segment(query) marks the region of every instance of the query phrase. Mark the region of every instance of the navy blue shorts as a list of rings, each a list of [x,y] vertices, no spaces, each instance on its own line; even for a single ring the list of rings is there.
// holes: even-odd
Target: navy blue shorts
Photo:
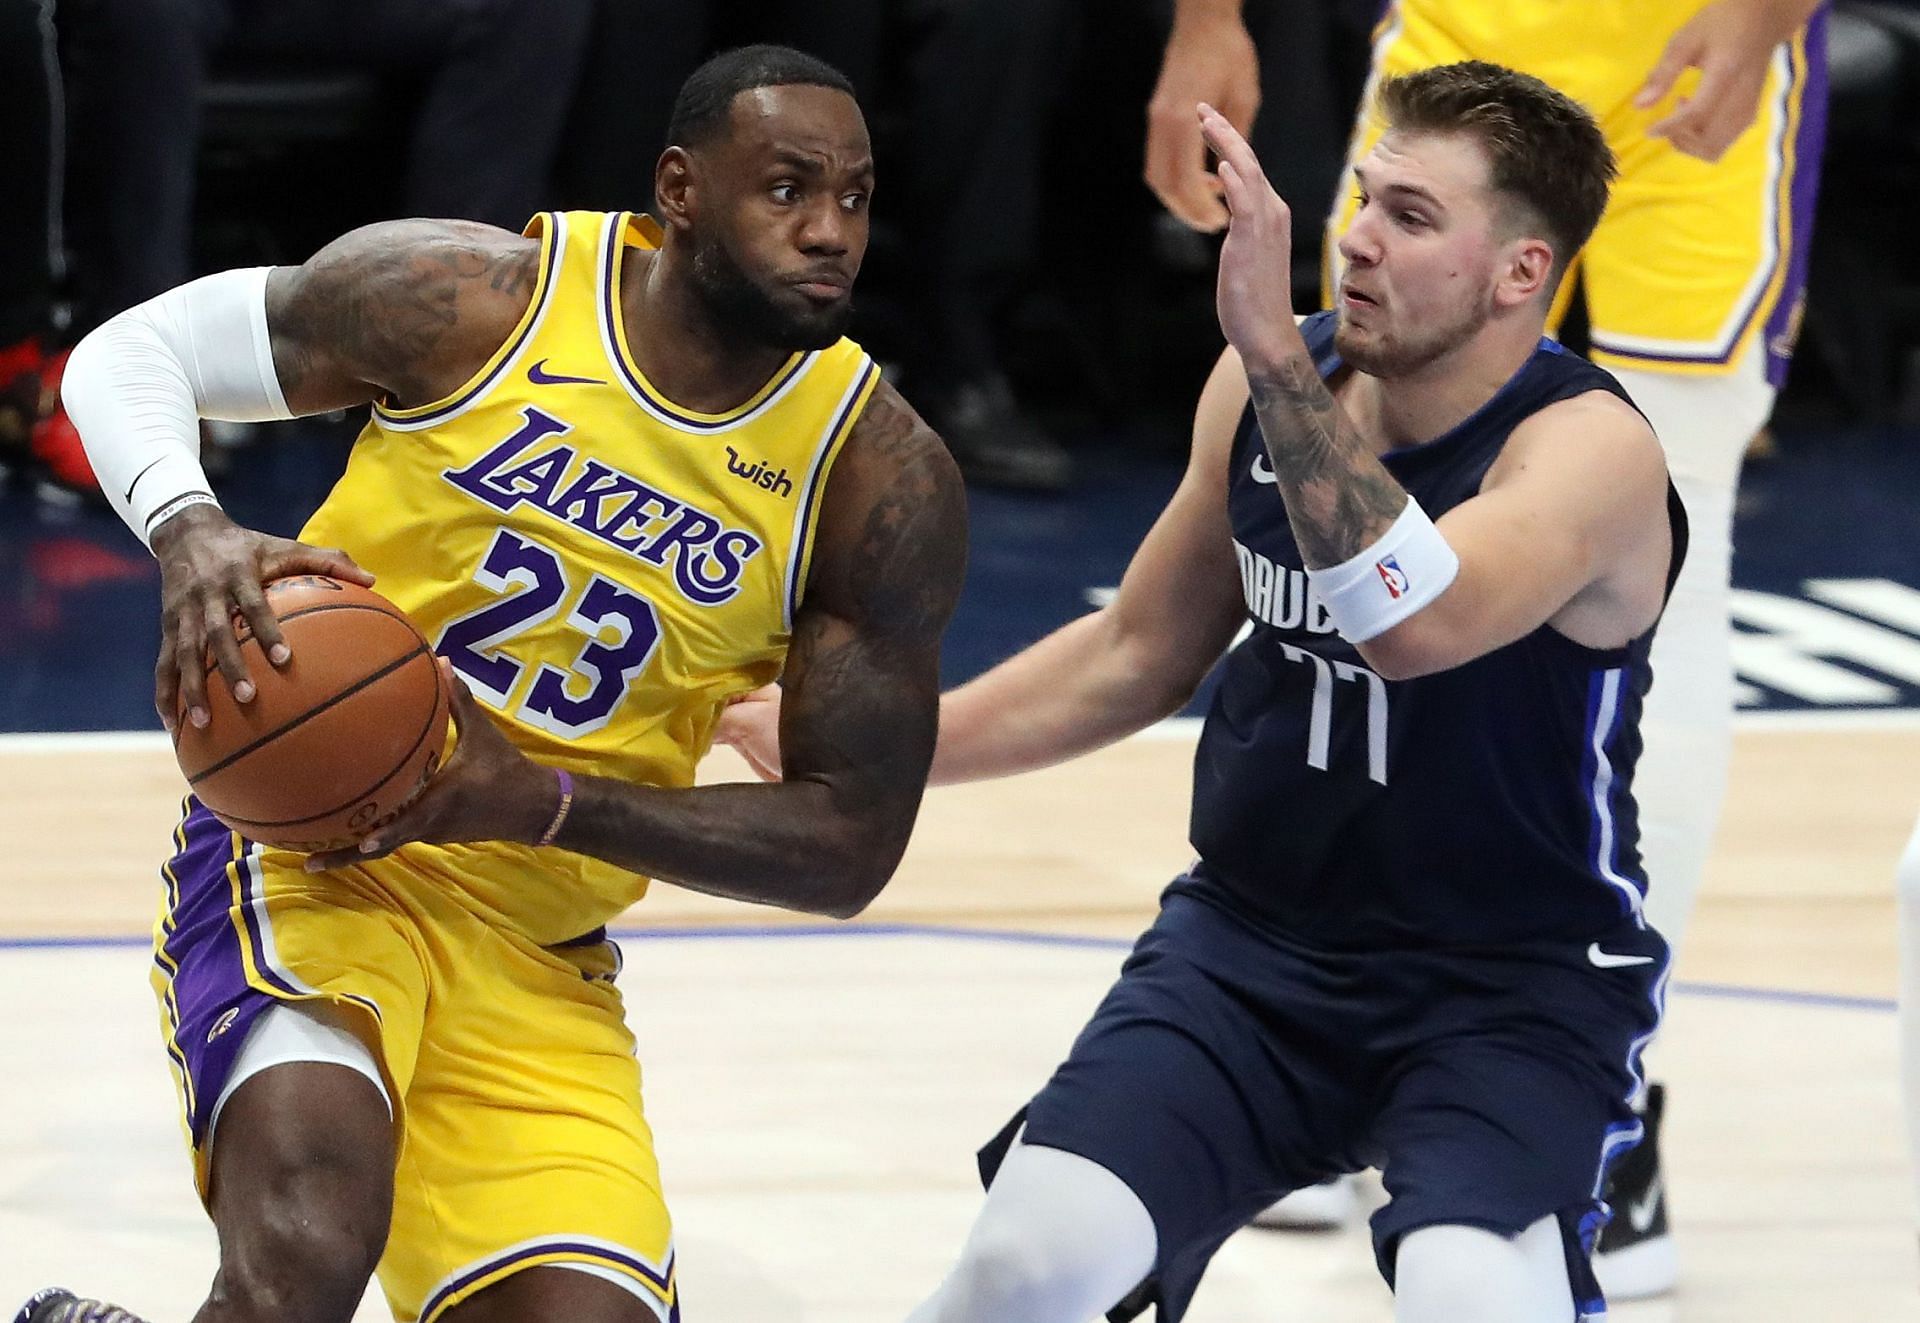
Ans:
[[[1582,944],[1491,951],[1330,953],[1304,950],[1236,913],[1228,897],[1185,877],[1168,889],[1158,921],[1141,937],[1113,988],[1048,1084],[980,1156],[988,1182],[1022,1120],[1025,1142],[1077,1153],[1112,1171],[1140,1197],[1154,1220],[1159,1245],[1155,1276],[1129,1304],[1157,1303],[1162,1323],[1179,1319],[1220,1243],[1278,1197],[1336,1174],[1379,1167],[1391,1200],[1372,1219],[1376,1261],[1391,1286],[1398,1238],[1425,1225],[1465,1224],[1512,1236],[1550,1214],[1562,1225],[1574,1298],[1584,1316],[1605,1310],[1588,1261],[1593,1239],[1609,1214],[1598,1197],[1607,1167],[1638,1142],[1642,1129],[1627,1101],[1635,1089],[1638,1051],[1656,1028],[1669,953],[1658,933],[1629,924],[1598,938],[1604,952],[1646,963],[1597,967]]]

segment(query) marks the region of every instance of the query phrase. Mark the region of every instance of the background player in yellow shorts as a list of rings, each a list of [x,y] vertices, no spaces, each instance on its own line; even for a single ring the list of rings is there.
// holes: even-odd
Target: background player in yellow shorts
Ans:
[[[75,353],[66,395],[104,485],[161,562],[165,634],[157,684],[160,712],[205,724],[203,648],[243,702],[251,692],[230,619],[244,614],[277,665],[287,658],[259,585],[293,571],[376,580],[431,637],[456,680],[457,750],[420,801],[367,848],[309,860],[242,840],[189,801],[156,934],[156,988],[221,1259],[202,1323],[345,1323],[375,1268],[401,1322],[643,1323],[680,1317],[671,1233],[604,927],[657,877],[720,895],[844,917],[860,909],[890,877],[911,831],[936,733],[939,637],[958,590],[965,545],[962,487],[944,447],[842,331],[867,240],[873,159],[864,120],[844,77],[796,51],[760,46],[718,56],[687,80],[655,178],[662,225],[624,214],[545,214],[522,236],[467,223],[412,220],[350,233],[300,268],[222,273],[110,321]],[[338,485],[296,543],[241,529],[213,504],[195,458],[196,416],[287,417],[373,402],[373,414]],[[691,787],[720,708],[784,670],[791,696],[783,753],[800,773],[781,786]],[[21,1310],[24,1323],[80,1323],[111,1308],[49,1291]]]
[[[1690,517],[1693,543],[1655,643],[1638,790],[1651,921],[1678,950],[1700,883],[1725,792],[1733,699],[1728,606],[1733,498],[1745,447],[1766,420],[1785,374],[1800,318],[1825,117],[1825,16],[1816,0],[1389,0],[1375,34],[1367,103],[1379,78],[1466,59],[1483,59],[1533,74],[1590,108],[1621,166],[1607,212],[1577,262],[1591,323],[1591,358],[1614,374],[1655,427]],[[1257,68],[1236,0],[1180,0],[1150,123],[1148,180],[1174,215],[1201,230],[1225,225],[1191,111],[1202,99],[1248,121],[1258,103]],[[1647,1142],[1615,1172],[1608,1196],[1621,1213],[1601,1241],[1602,1279],[1614,1299],[1664,1291],[1677,1274],[1657,1156],[1658,1086],[1654,1086]],[[1356,206],[1350,171],[1380,133],[1363,110],[1328,230],[1328,291],[1338,283],[1336,244]],[[1576,281],[1562,284],[1557,319]]]

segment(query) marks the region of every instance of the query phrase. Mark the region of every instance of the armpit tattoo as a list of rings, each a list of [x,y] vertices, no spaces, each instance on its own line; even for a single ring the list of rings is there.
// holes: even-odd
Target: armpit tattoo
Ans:
[[[1383,467],[1326,386],[1311,358],[1301,354],[1285,359],[1272,374],[1248,374],[1252,400],[1271,463],[1306,567],[1323,568],[1349,560],[1384,535],[1410,500],[1406,491]]]

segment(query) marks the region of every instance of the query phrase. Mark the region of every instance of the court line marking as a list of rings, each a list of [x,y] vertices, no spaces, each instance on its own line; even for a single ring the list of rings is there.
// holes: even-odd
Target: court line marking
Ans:
[[[910,937],[1108,951],[1118,954],[1131,949],[1136,939],[915,923],[873,923],[845,925],[806,924],[732,927],[714,926],[609,929],[609,936],[619,941]],[[1675,981],[1672,990],[1689,996],[1891,1014],[1898,1009],[1896,999],[1692,981]],[[151,937],[130,935],[0,937],[0,953],[29,950],[149,948]]]
[[[1920,708],[1893,707],[1889,708],[1803,709],[1740,711],[1734,714],[1734,730],[1739,733],[1839,733],[1869,731],[1903,732],[1920,730]],[[170,740],[164,731],[95,731],[87,732],[0,732],[0,754],[55,754],[97,751],[119,753],[170,749]],[[1196,741],[1204,718],[1181,716],[1162,720],[1127,738],[1153,741]]]

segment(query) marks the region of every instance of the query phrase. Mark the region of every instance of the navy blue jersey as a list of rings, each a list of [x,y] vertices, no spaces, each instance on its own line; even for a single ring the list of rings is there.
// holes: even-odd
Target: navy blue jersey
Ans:
[[[1650,631],[1617,650],[1585,648],[1548,626],[1454,669],[1406,681],[1384,681],[1335,630],[1308,582],[1251,406],[1233,443],[1228,511],[1253,631],[1228,657],[1196,753],[1191,839],[1201,858],[1185,887],[1229,893],[1222,899],[1297,940],[1325,949],[1474,947],[1540,940],[1588,940],[1638,920],[1646,887],[1631,782],[1641,746],[1637,720],[1648,687]],[[1441,438],[1386,453],[1382,463],[1434,519],[1474,496],[1514,428],[1545,406],[1599,389],[1629,398],[1610,374],[1544,338],[1534,354],[1485,406]],[[1338,371],[1333,314],[1319,314],[1301,327],[1324,378]],[[1669,489],[1676,569],[1685,544],[1685,518]]]

